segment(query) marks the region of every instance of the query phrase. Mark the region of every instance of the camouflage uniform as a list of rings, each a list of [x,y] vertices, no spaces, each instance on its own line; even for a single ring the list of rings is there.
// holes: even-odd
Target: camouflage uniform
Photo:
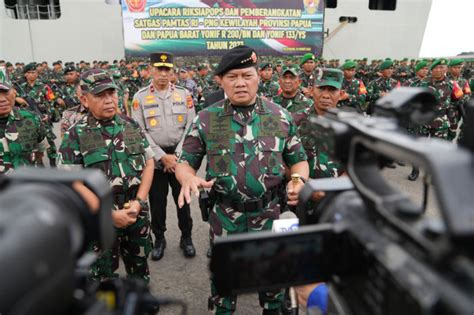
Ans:
[[[273,103],[277,104],[281,106],[291,113],[295,113],[304,109],[309,108],[313,106],[313,100],[310,99],[304,96],[304,94],[300,91],[298,91],[294,97],[290,99],[284,97],[283,94],[276,96],[272,99]]]
[[[301,83],[301,87],[304,88],[312,87],[313,85],[314,80],[316,76],[315,71],[311,72],[313,73],[307,74],[303,71],[301,71],[300,75]]]
[[[436,118],[428,125],[424,126],[422,132],[431,136],[448,140],[453,140],[458,126],[457,124],[459,119],[459,108],[460,102],[458,101],[462,98],[461,94],[456,101],[454,94],[454,81],[450,80],[445,76],[442,80],[434,80],[431,76],[421,83],[420,87],[423,87],[431,89],[437,100],[437,104],[435,108]],[[462,94],[461,90],[458,91]]]
[[[149,144],[137,123],[125,115],[117,114],[110,120],[101,121],[88,114],[83,117],[80,121],[66,132],[62,141],[60,149],[60,163],[66,168],[77,165],[87,168],[94,168],[102,170],[110,183],[113,193],[115,211],[123,209],[125,203],[135,198],[147,160],[154,156]],[[112,249],[102,252],[97,243],[89,244],[89,249],[102,254],[91,268],[92,278],[99,280],[117,277],[116,271],[119,263],[119,254],[122,256],[128,276],[142,279],[148,282],[150,278],[147,262],[147,258],[151,249],[150,226],[148,215],[148,207],[142,207],[135,223],[125,228],[115,228],[117,239]]]
[[[382,95],[383,92],[388,92],[397,87],[400,87],[400,82],[392,78],[387,79],[383,77],[380,77],[369,83],[367,90],[367,97],[368,109],[369,113],[371,112],[372,108],[371,108],[375,103]]]
[[[11,172],[15,168],[22,166],[40,164],[40,160],[47,145],[45,140],[46,134],[44,127],[40,120],[39,116],[26,110],[13,107],[9,115],[4,118],[0,118],[0,174],[6,174]]]
[[[60,114],[61,113],[62,114],[64,110],[67,110],[80,104],[80,101],[76,95],[76,84],[64,84],[58,89],[57,93],[57,97],[62,99],[65,103],[64,108],[61,108]]]
[[[308,157],[309,171],[309,177],[315,179],[319,178],[340,177],[345,170],[344,166],[333,158],[331,158],[328,152],[333,151],[328,147],[328,143],[323,139],[319,139],[312,134],[310,119],[314,117],[319,117],[314,107],[312,107],[298,112],[293,115],[295,123],[298,127],[298,134],[301,138],[302,143]]]
[[[82,104],[75,107],[73,107],[63,112],[61,121],[60,122],[60,128],[61,138],[64,134],[70,127],[76,123],[88,112],[86,108],[85,108]]]
[[[47,99],[46,95],[48,91],[45,85],[41,83],[36,80],[32,86],[26,82],[20,84],[20,88],[18,92],[18,97],[26,98],[27,96],[32,98],[37,104],[39,110],[42,115],[42,119],[48,117],[47,121],[43,121],[44,125],[45,125],[46,135],[49,146],[47,150],[47,155],[50,161],[56,161],[57,155],[57,149],[54,141],[56,137],[53,131],[53,127],[52,123],[50,119],[51,113],[51,107]]]
[[[246,232],[252,232],[271,229],[273,221],[279,217],[280,207],[276,191],[284,180],[285,172],[285,165],[289,167],[307,158],[300,141],[296,134],[296,128],[289,113],[279,106],[257,97],[256,107],[245,113],[241,108],[235,109],[227,99],[201,111],[195,119],[185,138],[179,162],[189,164],[193,169],[198,170],[205,154],[207,154],[206,180],[215,179],[213,187],[217,194],[217,201],[209,216],[211,238]],[[218,306],[217,313],[229,313],[235,309],[236,297],[222,297],[217,295],[214,285],[211,280],[211,303]],[[260,305],[267,309],[276,309],[280,307],[283,296],[280,290],[259,293]]]
[[[367,94],[367,90],[362,80],[353,78],[350,81],[344,78],[342,84],[342,88],[349,96],[348,100],[339,101],[337,107],[342,108],[346,108],[356,109],[360,113],[365,112],[366,108],[365,103]]]
[[[191,94],[193,99],[194,104],[197,104],[198,102],[198,86],[196,82],[194,80],[190,79],[185,79],[187,80],[178,80],[177,84],[176,85],[183,88],[187,89]]]
[[[272,99],[274,97],[278,95],[280,87],[278,83],[272,80],[266,81],[261,80],[258,88],[257,95],[264,97],[268,99]]]

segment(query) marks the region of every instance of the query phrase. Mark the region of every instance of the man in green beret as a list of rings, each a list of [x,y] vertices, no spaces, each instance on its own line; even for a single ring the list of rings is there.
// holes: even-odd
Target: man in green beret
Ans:
[[[315,71],[316,67],[315,58],[314,54],[308,53],[302,57],[301,62],[301,70],[300,75],[301,83],[301,87],[303,94],[307,97],[311,97],[312,92],[312,88],[315,77]]]
[[[273,72],[273,66],[270,62],[264,61],[259,66],[259,70],[260,80],[257,92],[258,96],[262,97],[270,101],[274,96],[278,95],[280,87],[278,83],[272,80]]]
[[[343,108],[350,110],[355,110],[360,113],[365,112],[365,103],[367,92],[367,90],[362,80],[355,78],[357,63],[351,60],[349,60],[343,64],[342,69],[344,74],[344,78],[342,83],[341,94],[340,100],[337,106]]]
[[[400,82],[392,78],[393,72],[393,60],[386,60],[379,65],[379,70],[382,76],[369,83],[367,89],[368,93],[367,96],[367,100],[369,103],[368,110],[368,114],[372,114],[373,106],[377,100],[387,94],[388,92],[397,87],[400,87]]]
[[[403,84],[404,86],[415,87],[419,87],[423,81],[427,78],[429,71],[428,62],[425,60],[420,60],[416,65],[414,69],[415,75],[416,76],[408,80]]]
[[[423,133],[427,134],[432,137],[435,137],[451,141],[455,138],[458,126],[457,124],[460,116],[460,106],[459,105],[463,98],[463,93],[455,81],[448,79],[446,75],[448,63],[447,59],[442,58],[434,60],[430,67],[431,75],[419,86],[431,89],[435,95],[437,100],[437,104],[435,108],[436,116],[428,125],[424,126]]]
[[[301,80],[298,75],[298,72],[295,67],[291,68],[285,67],[282,71],[282,75],[279,80],[279,82],[281,89],[281,94],[273,97],[272,101],[277,104],[287,109],[290,113],[294,113],[298,111],[302,110],[306,108],[310,108],[313,104],[312,100],[304,96],[300,89]]]
[[[464,60],[459,58],[460,59],[453,59],[449,62],[448,67],[448,73],[447,75],[448,79],[455,81],[458,83],[459,87],[461,87],[463,91],[464,95],[464,100],[467,101],[471,98],[471,92],[468,80],[466,79],[461,75],[464,67]]]

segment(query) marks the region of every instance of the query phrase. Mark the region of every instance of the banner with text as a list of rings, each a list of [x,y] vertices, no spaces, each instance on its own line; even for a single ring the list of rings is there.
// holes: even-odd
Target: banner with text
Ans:
[[[125,47],[125,56],[130,57],[144,57],[155,51],[168,51],[173,53],[177,56],[204,56],[221,55],[227,50],[239,45],[247,45],[252,47],[261,55],[302,55],[311,51],[318,56],[322,55],[323,37],[323,26],[324,0],[318,0],[187,0],[183,1],[169,0],[122,0],[122,10]]]

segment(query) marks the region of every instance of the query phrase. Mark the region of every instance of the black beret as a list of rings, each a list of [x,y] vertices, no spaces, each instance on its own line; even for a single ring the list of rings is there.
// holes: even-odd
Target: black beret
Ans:
[[[23,69],[23,73],[27,73],[27,72],[36,70],[37,66],[37,64],[35,63],[30,63],[26,65]]]
[[[61,64],[60,63],[56,61],[52,63],[53,66]]]
[[[72,65],[68,65],[64,70],[64,74],[66,74],[70,72],[76,71],[75,67]]]
[[[215,69],[215,74],[221,76],[231,70],[247,68],[252,67],[256,67],[258,58],[256,52],[251,48],[247,46],[241,45],[243,46],[238,46],[228,51],[222,58],[216,70]]]

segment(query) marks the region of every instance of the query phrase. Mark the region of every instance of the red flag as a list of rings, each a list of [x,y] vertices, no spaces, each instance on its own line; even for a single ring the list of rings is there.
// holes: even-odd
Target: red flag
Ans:
[[[400,88],[401,86],[401,85],[400,81],[397,81],[396,88]]]
[[[458,83],[456,81],[452,81],[453,83],[453,89],[451,97],[453,100],[457,100],[461,99],[464,95],[464,94]]]
[[[48,101],[53,101],[55,99],[55,95],[51,88],[47,85],[46,84],[47,94],[46,92],[46,97]]]
[[[468,81],[467,80],[463,89],[464,94],[471,94],[471,91],[470,86]]]
[[[362,80],[359,80],[359,95],[366,94],[367,94],[367,90]]]

